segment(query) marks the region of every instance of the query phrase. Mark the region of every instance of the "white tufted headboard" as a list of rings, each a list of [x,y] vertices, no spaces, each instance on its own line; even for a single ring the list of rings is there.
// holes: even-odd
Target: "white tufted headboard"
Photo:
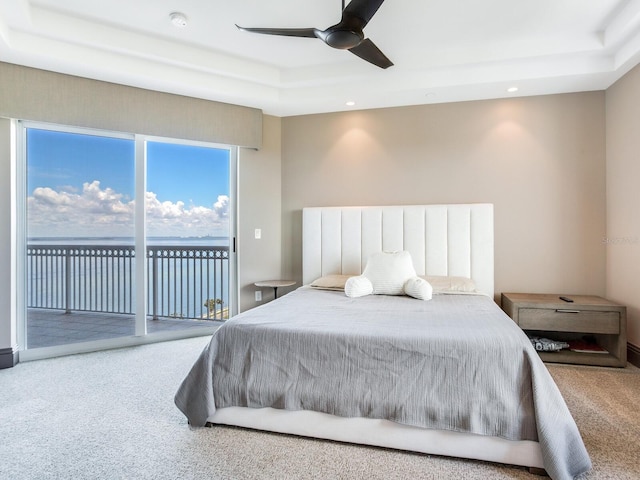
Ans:
[[[372,253],[380,251],[410,251],[418,275],[443,275],[471,277],[480,291],[494,298],[494,267],[493,204],[455,204],[448,205],[383,206],[365,207],[316,207],[303,209],[303,283],[307,284],[326,274],[360,274],[366,265],[367,259]]]

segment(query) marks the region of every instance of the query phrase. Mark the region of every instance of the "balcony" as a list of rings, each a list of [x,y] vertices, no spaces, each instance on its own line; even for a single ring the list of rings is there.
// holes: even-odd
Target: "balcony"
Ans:
[[[131,245],[27,245],[27,336],[28,348],[32,348],[133,335],[136,299],[135,266],[135,248]],[[145,262],[148,282],[146,290],[147,332],[152,332],[187,329],[218,325],[228,318],[229,292],[229,250],[227,246],[199,246],[162,245],[147,247]]]

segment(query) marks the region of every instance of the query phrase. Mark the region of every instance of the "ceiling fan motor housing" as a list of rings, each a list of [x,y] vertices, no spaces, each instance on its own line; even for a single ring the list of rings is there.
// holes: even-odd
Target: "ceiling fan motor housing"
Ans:
[[[363,41],[364,37],[363,33],[361,32],[340,29],[332,32],[328,32],[325,38],[325,42],[330,46],[337,49],[349,49],[359,45]]]

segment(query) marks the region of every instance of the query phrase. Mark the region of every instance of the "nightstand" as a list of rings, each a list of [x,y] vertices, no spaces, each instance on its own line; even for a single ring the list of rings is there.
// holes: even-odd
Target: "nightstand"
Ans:
[[[501,304],[504,311],[530,336],[538,336],[564,341],[579,339],[586,335],[595,338],[597,344],[609,353],[584,353],[564,349],[558,352],[539,352],[542,359],[549,362],[618,367],[626,367],[627,340],[626,333],[626,307],[616,304],[598,296],[576,295],[565,295],[574,302],[564,302],[559,295],[549,294],[503,293],[501,297]]]

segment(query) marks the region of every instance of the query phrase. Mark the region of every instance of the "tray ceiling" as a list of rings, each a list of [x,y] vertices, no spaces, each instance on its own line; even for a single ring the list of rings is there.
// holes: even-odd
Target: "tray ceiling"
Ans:
[[[366,34],[395,64],[385,71],[365,62],[349,52],[333,49],[316,39],[268,36],[239,31],[234,24],[250,27],[329,27],[340,20],[341,2],[337,0],[238,0],[231,2],[219,0],[0,0],[0,61],[150,89],[254,107],[272,115],[283,116],[360,109],[596,90],[605,89],[640,62],[640,0],[449,0],[387,0],[364,30]],[[186,15],[188,23],[183,29],[173,25],[169,15],[176,10]],[[518,87],[517,92],[508,93],[509,87]]]

